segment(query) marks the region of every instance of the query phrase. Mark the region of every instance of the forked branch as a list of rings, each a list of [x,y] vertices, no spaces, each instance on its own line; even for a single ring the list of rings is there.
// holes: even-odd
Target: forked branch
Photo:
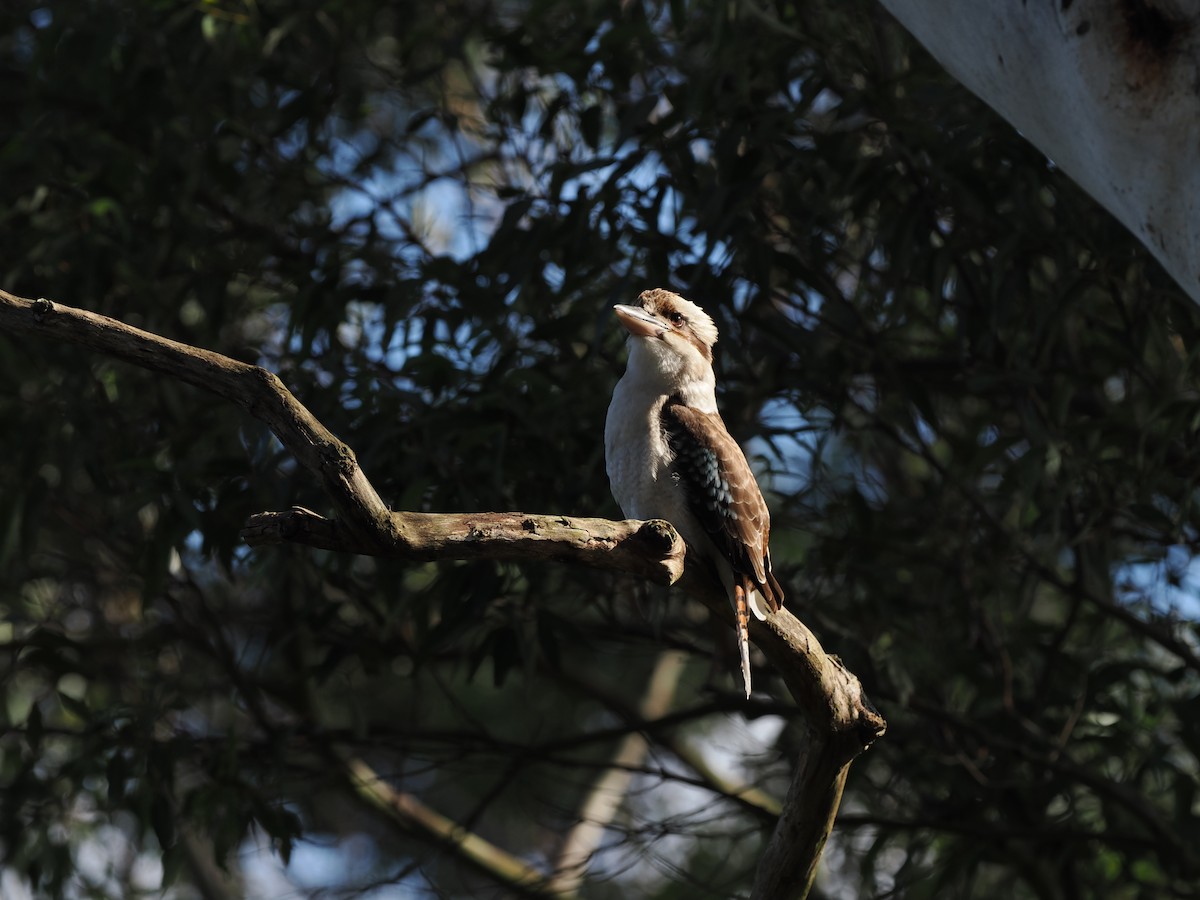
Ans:
[[[732,620],[728,602],[702,566],[689,563],[684,542],[667,522],[624,521],[522,513],[438,514],[390,511],[362,471],[352,450],[326,429],[269,370],[145,332],[108,317],[44,300],[28,300],[0,291],[0,331],[71,342],[211,391],[235,403],[269,427],[300,464],[320,482],[335,514],[330,518],[302,508],[252,515],[242,534],[253,546],[287,541],[332,550],[418,561],[477,559],[562,562],[630,573],[662,584],[675,584],[724,619]],[[808,737],[776,828],[759,867],[753,897],[776,900],[807,895],[838,806],[847,769],[853,758],[884,732],[885,722],[867,699],[859,682],[836,657],[826,654],[811,631],[786,609],[753,624],[750,636],[784,680],[804,714]]]

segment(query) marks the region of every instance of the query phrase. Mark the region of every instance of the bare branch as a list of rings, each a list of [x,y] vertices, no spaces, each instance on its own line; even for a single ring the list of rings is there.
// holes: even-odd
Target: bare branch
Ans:
[[[340,518],[338,522],[367,548],[375,546],[389,525],[388,509],[359,467],[352,450],[327,430],[287,389],[276,375],[261,367],[244,363],[217,353],[179,343],[133,327],[112,318],[39,299],[32,302],[0,290],[0,326],[11,333],[39,335],[78,344],[210,391],[235,403],[268,426],[302,466],[317,476]]]
[[[449,848],[469,864],[503,884],[518,896],[543,900],[566,900],[576,895],[550,884],[540,872],[517,858],[437,812],[409,793],[394,790],[362,759],[344,754],[343,763],[354,790],[360,797],[408,831]]]
[[[626,572],[668,586],[683,575],[686,546],[670,524],[659,519],[645,522],[511,512],[439,513],[388,512],[386,518],[388,532],[368,551],[338,523],[299,506],[289,511],[256,514],[249,519],[241,535],[252,547],[288,541],[326,549],[419,561],[484,559],[525,562],[554,560],[596,568]]]
[[[663,584],[676,584],[724,620],[733,620],[729,602],[701,563],[688,564],[685,544],[669,523],[625,521],[520,513],[433,514],[390,511],[362,471],[351,448],[336,438],[268,370],[160,337],[107,317],[43,300],[31,301],[0,291],[0,330],[72,342],[170,376],[227,398],[267,425],[301,465],[319,479],[338,517],[334,520],[301,508],[252,516],[242,534],[249,544],[262,545],[286,540],[325,549],[422,561],[441,559],[551,560],[631,573]],[[860,683],[835,656],[827,655],[811,631],[788,610],[751,624],[751,637],[777,670],[804,713],[809,735],[775,831],[761,862],[753,898],[806,897],[836,812],[849,763],[885,731],[884,720],[867,699]]]

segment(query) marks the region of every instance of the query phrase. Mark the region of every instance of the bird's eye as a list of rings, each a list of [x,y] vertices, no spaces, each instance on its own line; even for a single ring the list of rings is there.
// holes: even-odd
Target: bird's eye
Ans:
[[[680,313],[676,311],[667,314],[667,318],[673,326],[678,327],[684,324],[685,320],[684,316]]]

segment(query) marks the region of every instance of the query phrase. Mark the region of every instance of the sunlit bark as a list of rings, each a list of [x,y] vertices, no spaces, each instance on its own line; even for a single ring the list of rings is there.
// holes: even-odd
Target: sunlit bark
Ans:
[[[1132,231],[1194,300],[1200,301],[1200,63],[1200,7],[1174,0],[1043,0],[1017,3],[989,0],[882,0],[884,6],[961,82],[991,106]]]

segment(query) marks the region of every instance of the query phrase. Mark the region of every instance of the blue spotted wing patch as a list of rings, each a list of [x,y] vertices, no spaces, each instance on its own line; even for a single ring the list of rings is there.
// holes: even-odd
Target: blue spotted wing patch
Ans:
[[[736,520],[739,513],[734,506],[728,480],[723,473],[716,452],[709,447],[687,440],[677,439],[670,442],[674,455],[674,465],[671,473],[673,478],[693,494],[692,501],[704,504],[705,520],[710,516],[715,520],[723,517]]]

